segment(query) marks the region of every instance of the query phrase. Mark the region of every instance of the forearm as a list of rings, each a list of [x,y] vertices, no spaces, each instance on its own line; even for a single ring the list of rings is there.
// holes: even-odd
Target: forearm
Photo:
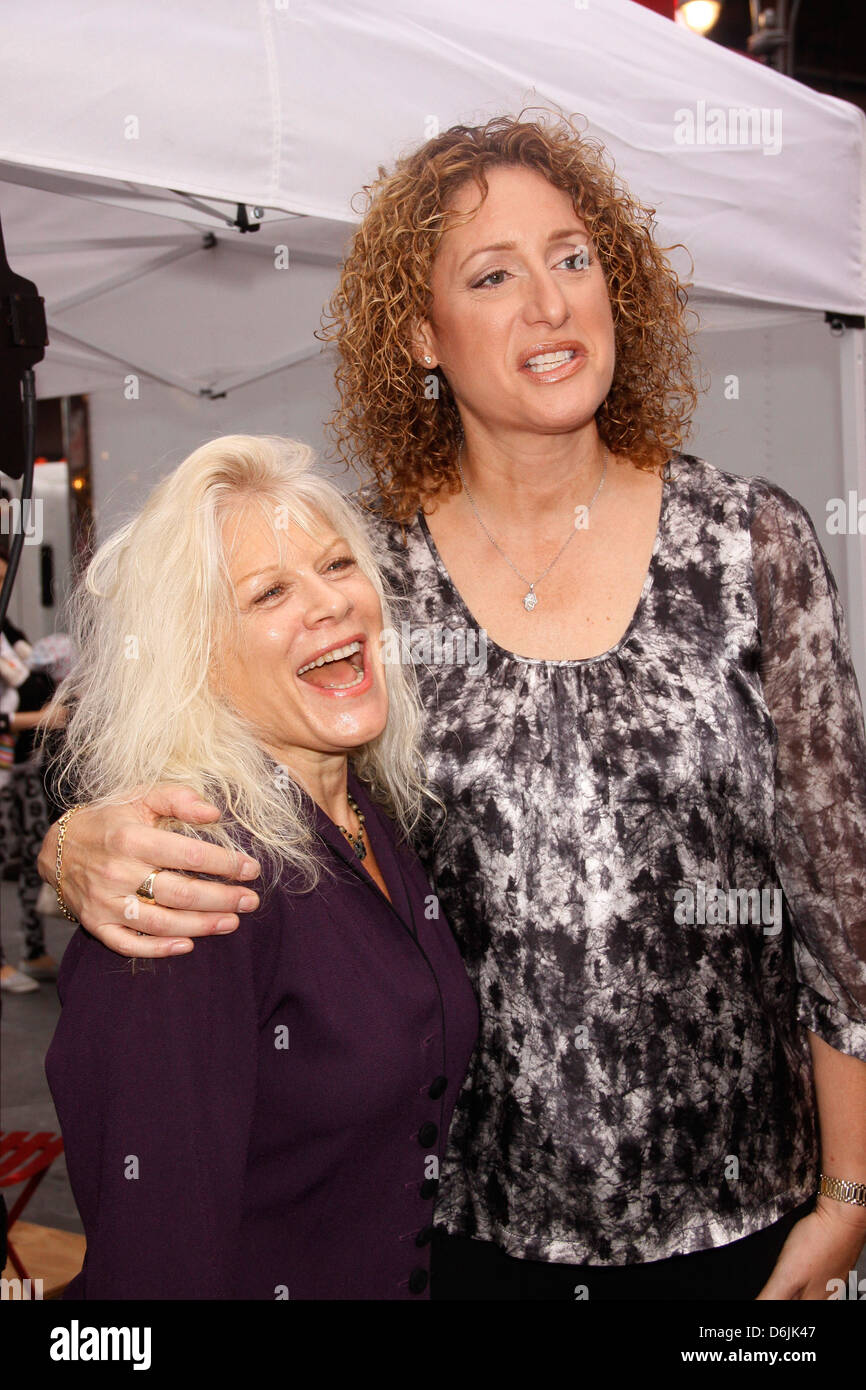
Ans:
[[[10,716],[10,728],[13,733],[17,733],[35,728],[40,725],[44,725],[48,728],[55,729],[63,727],[67,720],[68,711],[65,706],[48,704],[34,710],[18,710]]]
[[[786,1240],[771,1275],[758,1296],[759,1300],[823,1300],[858,1296],[856,1291],[849,1295],[846,1291],[857,1282],[856,1268],[866,1241],[866,1208],[821,1194],[817,1197],[815,1209],[796,1223]],[[866,1063],[833,1048],[811,1030],[807,1030],[812,1057],[821,1147],[821,1170],[829,1177],[866,1183]]]
[[[866,1062],[833,1048],[810,1030],[808,1034],[812,1058],[821,1148],[821,1171],[828,1176],[866,1184]],[[832,1202],[834,1209],[845,1204],[849,1218],[862,1222],[866,1229],[866,1208],[836,1202],[829,1198],[821,1198],[821,1202]]]
[[[43,716],[42,711],[37,710],[33,711],[18,711],[10,716],[10,731],[13,733],[18,733],[35,728],[40,722]]]

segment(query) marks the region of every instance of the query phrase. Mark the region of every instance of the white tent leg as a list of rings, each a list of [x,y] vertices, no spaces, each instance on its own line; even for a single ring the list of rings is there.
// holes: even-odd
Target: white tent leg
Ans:
[[[843,473],[848,494],[854,493],[862,504],[866,499],[866,379],[864,361],[864,329],[847,327],[840,339],[841,428]],[[850,536],[846,554],[849,606],[847,617],[854,662],[863,695],[866,701],[866,562],[866,543],[859,534]]]
[[[196,252],[209,249],[216,244],[214,238],[209,241],[195,240],[168,252],[136,267],[89,286],[85,290],[61,300],[52,302],[52,314],[64,311],[88,302],[112,290],[129,284],[140,278]]]
[[[140,248],[145,249],[155,249],[162,246],[171,247],[186,246],[189,241],[189,235],[141,236],[78,238],[74,237],[67,240],[39,242],[28,241],[24,253],[29,256],[42,254],[61,255],[77,252],[124,250]]]
[[[49,321],[49,337],[54,335],[85,349],[111,362],[117,363],[129,372],[138,374],[180,390],[196,398],[209,394],[208,390],[194,383],[190,383],[161,369],[152,368],[139,363],[133,363],[126,358],[112,353],[99,345],[66,331]]]
[[[267,366],[248,373],[225,379],[207,394],[218,395],[264,379],[287,368],[319,356],[327,347],[318,346],[301,348],[273,362]]]

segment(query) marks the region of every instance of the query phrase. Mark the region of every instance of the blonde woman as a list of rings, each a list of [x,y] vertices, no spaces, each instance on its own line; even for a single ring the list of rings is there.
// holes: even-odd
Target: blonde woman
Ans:
[[[481,1003],[481,1039],[456,1110],[437,1201],[432,1297],[454,1298],[591,1299],[826,1298],[831,1279],[847,1280],[866,1238],[866,737],[839,596],[807,512],[772,481],[732,475],[683,451],[695,395],[683,288],[654,236],[653,215],[615,178],[604,152],[568,120],[506,116],[441,132],[376,179],[331,305],[329,334],[338,350],[337,445],[371,480],[363,493],[395,583],[406,588],[411,627],[486,634],[485,665],[419,665],[431,783],[447,809],[441,836],[419,833],[416,843],[447,910]],[[85,922],[117,951],[158,956],[242,907],[243,888],[199,883],[182,898],[166,874],[138,938],[124,928],[117,904],[151,864],[187,865],[182,840],[158,838],[148,821],[167,804],[185,820],[205,814],[169,789],[128,809],[82,811],[70,854],[70,893]],[[713,917],[700,906],[716,887],[736,911]],[[53,834],[39,862],[50,876]],[[775,912],[754,914],[765,893]],[[207,867],[231,876],[228,860]]]
[[[199,828],[202,868],[214,846],[261,865],[260,905],[228,941],[209,940],[183,959],[124,964],[86,931],[78,930],[63,959],[58,987],[64,1009],[45,1063],[88,1244],[84,1268],[63,1295],[70,1299],[399,1299],[428,1297],[432,1200],[451,1113],[474,1041],[478,1010],[455,944],[406,835],[424,813],[416,697],[400,662],[383,663],[380,637],[393,620],[370,544],[353,506],[313,471],[309,449],[277,438],[229,436],[204,445],[157,487],[139,515],[98,550],[76,599],[81,661],[57,694],[71,709],[62,777],[80,799],[106,807],[128,798],[129,788],[179,782],[223,811],[221,822]],[[132,925],[153,893],[153,874],[123,912]],[[172,891],[183,897],[187,880],[166,871]]]

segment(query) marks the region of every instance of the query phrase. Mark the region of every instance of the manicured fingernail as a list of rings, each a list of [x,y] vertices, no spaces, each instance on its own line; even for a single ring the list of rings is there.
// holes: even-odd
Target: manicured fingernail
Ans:
[[[245,894],[240,898],[238,905],[240,910],[247,911],[253,910],[258,904],[258,900],[256,896],[251,894]]]
[[[239,925],[237,917],[226,917],[218,921],[215,928],[215,932],[219,934],[231,931]]]
[[[176,955],[188,953],[193,949],[193,943],[189,940],[178,940],[171,943],[169,953],[171,955]]]
[[[240,875],[241,879],[249,879],[257,877],[260,872],[260,868],[258,864],[253,861],[246,860],[241,866]]]

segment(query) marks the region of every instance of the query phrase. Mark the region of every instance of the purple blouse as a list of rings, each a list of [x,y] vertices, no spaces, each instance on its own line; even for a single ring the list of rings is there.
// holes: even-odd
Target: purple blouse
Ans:
[[[64,1292],[65,1299],[407,1299],[428,1297],[432,1208],[451,1115],[477,1034],[478,1008],[452,934],[419,861],[350,770],[347,784],[361,808],[392,906],[328,817],[310,801],[323,853],[332,869],[310,894],[294,893],[283,879],[231,936],[199,939],[190,955],[131,964],[79,928],[64,955],[58,984],[63,1010],[46,1059],[46,1072],[65,1140],[68,1171],[88,1240],[84,1268]]]

